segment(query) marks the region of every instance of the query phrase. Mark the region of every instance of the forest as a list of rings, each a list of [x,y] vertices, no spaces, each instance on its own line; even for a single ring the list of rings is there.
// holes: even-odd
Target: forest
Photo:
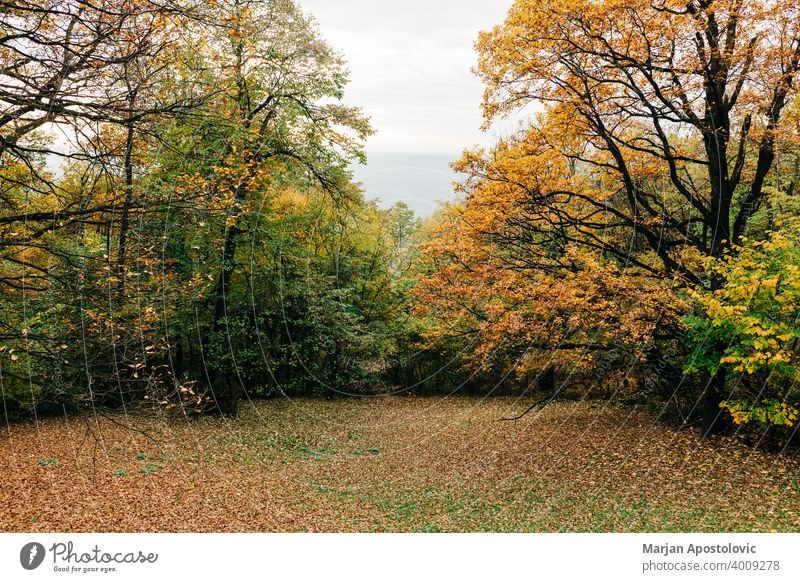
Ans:
[[[348,65],[308,12],[291,0],[0,0],[0,374],[8,470],[36,426],[53,432],[30,451],[30,471],[64,471],[68,462],[96,473],[99,454],[108,479],[167,474],[171,459],[225,457],[218,479],[173,470],[191,490],[204,478],[224,490],[225,462],[285,462],[341,460],[344,446],[359,463],[379,462],[393,442],[396,414],[408,414],[409,443],[453,428],[452,447],[463,446],[471,431],[450,424],[480,409],[482,438],[471,444],[488,459],[492,446],[515,446],[501,479],[526,479],[532,463],[521,451],[531,446],[554,479],[567,480],[539,438],[566,452],[590,429],[620,456],[642,444],[643,457],[709,455],[724,474],[690,477],[699,499],[724,498],[708,528],[792,530],[798,521],[800,385],[800,5],[791,0],[515,0],[504,21],[481,33],[475,44],[475,73],[482,81],[484,127],[518,115],[525,120],[489,147],[467,148],[454,163],[456,198],[429,217],[417,217],[403,201],[388,205],[367,196],[351,169],[365,162],[371,120],[347,101]],[[265,529],[419,529],[419,515],[447,515],[443,530],[561,529],[555,505],[534,521],[521,501],[489,501],[462,476],[455,513],[442,498],[423,510],[414,488],[371,494],[381,518],[317,518],[312,526],[271,515]],[[586,502],[568,530],[706,528],[692,512],[627,521],[613,514],[617,502],[601,496]],[[250,527],[209,505],[207,531]],[[41,516],[5,517],[0,509],[0,530],[34,528]],[[582,476],[595,457],[584,449],[568,455]],[[751,477],[770,481],[744,495],[730,483]],[[397,462],[415,476],[429,451]],[[784,509],[780,516],[747,514],[768,501]],[[316,464],[313,495],[324,495],[326,469]],[[515,503],[521,514],[496,517],[491,504]],[[356,423],[340,436],[319,417]],[[462,462],[442,448],[427,466]],[[697,466],[669,461],[669,474],[693,474]],[[152,524],[158,530],[194,529],[181,520]],[[102,528],[146,530],[142,522],[118,525],[109,517]],[[358,422],[381,446],[357,443]],[[626,459],[616,475],[596,478],[608,488],[630,467]],[[341,512],[358,511],[339,487]],[[182,450],[196,439],[218,452]],[[53,517],[42,527],[59,528],[66,517]],[[484,517],[461,519],[465,506]],[[639,502],[650,507],[655,489]]]

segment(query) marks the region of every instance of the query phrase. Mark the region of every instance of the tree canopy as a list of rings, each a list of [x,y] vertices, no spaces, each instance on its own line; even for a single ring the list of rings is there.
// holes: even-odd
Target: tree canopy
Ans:
[[[798,344],[796,314],[797,183],[800,176],[800,7],[791,0],[515,0],[504,22],[480,35],[476,45],[486,127],[505,117],[524,118],[519,128],[487,148],[468,149],[453,167],[465,177],[456,187],[460,197],[423,222],[401,203],[388,208],[368,199],[351,174],[352,164],[363,163],[371,125],[361,110],[345,103],[348,72],[343,57],[324,41],[315,20],[291,0],[125,0],[57,1],[0,0],[0,338],[3,398],[15,413],[94,407],[236,414],[241,400],[287,393],[328,395],[470,389],[484,394],[541,389],[547,401],[574,390],[655,404],[683,423],[701,423],[705,435],[733,425],[797,427]]]
[[[693,303],[698,294],[724,292],[731,274],[723,267],[736,260],[747,237],[765,241],[762,251],[779,243],[769,234],[777,217],[797,214],[779,201],[795,196],[798,175],[797,75],[800,64],[800,21],[797,4],[789,1],[616,0],[563,3],[557,0],[516,0],[504,23],[480,35],[478,72],[486,86],[483,105],[487,125],[504,116],[527,112],[529,123],[490,149],[467,151],[455,167],[468,176],[462,185],[464,200],[445,211],[440,232],[427,249],[436,266],[419,288],[420,312],[441,322],[432,337],[469,336],[478,347],[467,363],[545,377],[554,366],[587,386],[587,377],[614,385],[617,391],[686,400],[678,407],[684,420],[702,409],[706,433],[719,428],[720,404],[739,381],[726,375],[732,341],[710,331],[718,324],[706,322],[687,329],[685,316],[704,308]],[[700,375],[683,376],[683,370],[698,372],[690,346],[714,355]],[[784,402],[792,391],[793,380],[769,392]],[[782,256],[787,269],[793,259]]]

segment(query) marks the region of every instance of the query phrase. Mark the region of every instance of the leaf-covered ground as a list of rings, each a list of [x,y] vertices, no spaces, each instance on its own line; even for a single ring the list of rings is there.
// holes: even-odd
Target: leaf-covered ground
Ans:
[[[304,400],[262,402],[244,406],[241,419],[160,420],[122,417],[54,419],[11,425],[0,437],[0,531],[782,531],[800,531],[800,466],[789,458],[752,450],[728,438],[702,442],[694,431],[676,431],[656,422],[644,411],[595,403],[558,403],[513,423],[495,420],[523,410],[526,403],[511,399],[429,398],[388,398],[334,401]]]

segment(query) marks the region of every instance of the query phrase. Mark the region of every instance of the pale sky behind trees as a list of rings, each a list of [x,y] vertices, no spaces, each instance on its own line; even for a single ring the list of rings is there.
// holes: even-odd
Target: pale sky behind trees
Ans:
[[[371,118],[376,133],[368,142],[368,153],[429,153],[457,155],[466,147],[490,144],[495,131],[481,132],[481,82],[471,71],[477,59],[473,46],[479,31],[501,23],[512,0],[406,0],[402,2],[383,0],[298,0],[303,9],[317,17],[323,35],[333,47],[344,55],[351,73],[351,81],[347,93],[347,103],[362,107]]]

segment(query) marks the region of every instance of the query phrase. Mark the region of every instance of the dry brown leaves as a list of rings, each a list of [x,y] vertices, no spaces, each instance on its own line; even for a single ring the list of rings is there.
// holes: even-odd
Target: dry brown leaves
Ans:
[[[511,399],[427,398],[387,398],[328,402],[311,400],[261,402],[246,406],[239,420],[210,419],[176,420],[112,417],[135,431],[104,418],[49,419],[10,426],[0,438],[0,531],[118,532],[209,531],[800,531],[800,466],[789,458],[750,449],[729,438],[702,442],[694,431],[673,431],[642,411],[597,403],[557,403],[514,423],[495,421],[525,408],[525,403]]]

